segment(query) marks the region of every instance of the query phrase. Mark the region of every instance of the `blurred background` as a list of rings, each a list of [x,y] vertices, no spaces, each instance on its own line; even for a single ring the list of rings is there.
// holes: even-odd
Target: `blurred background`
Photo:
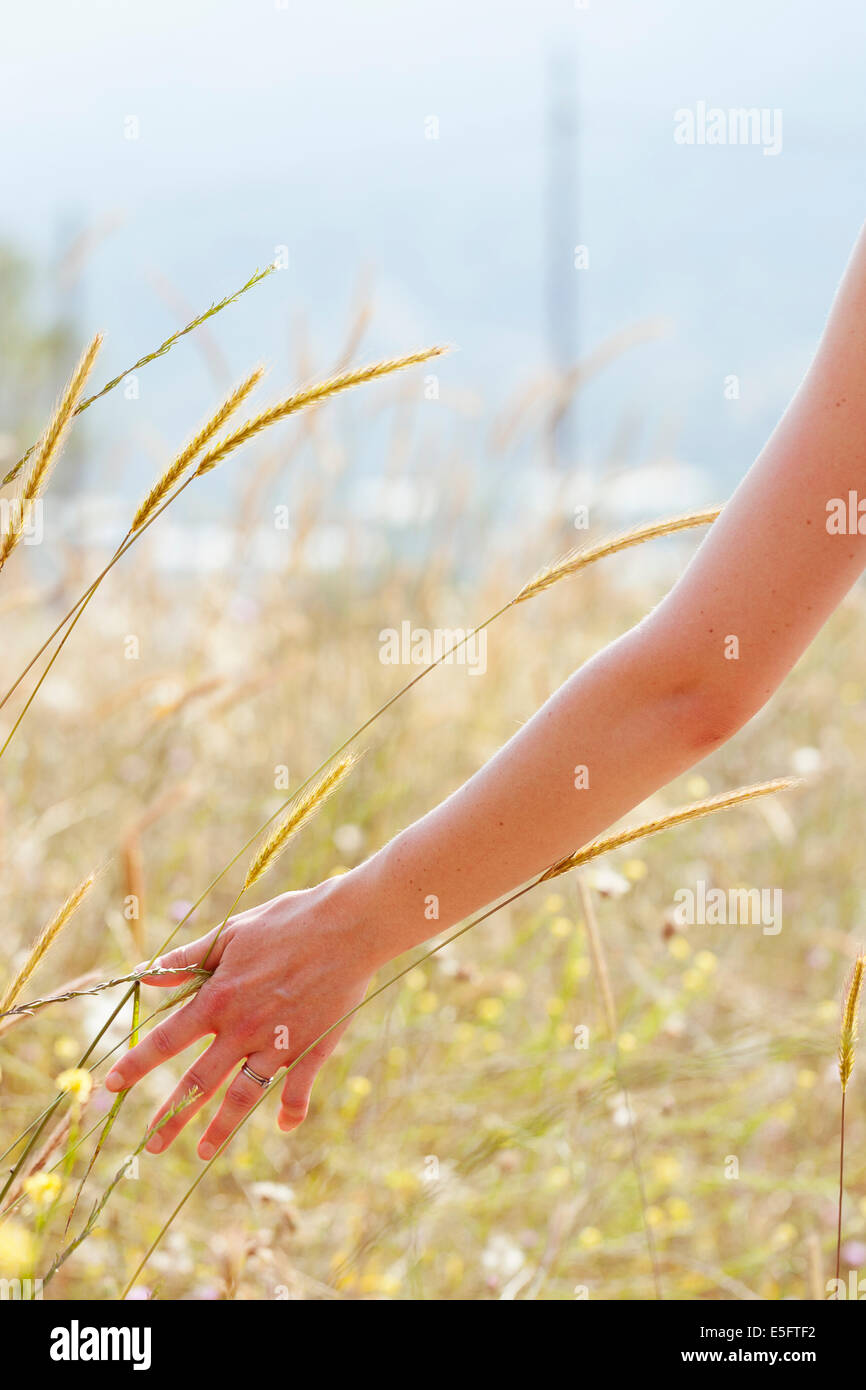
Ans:
[[[302,350],[310,370],[332,361],[359,300],[373,309],[362,350],[386,354],[424,341],[454,341],[462,354],[444,369],[443,404],[478,448],[491,419],[549,370],[564,372],[619,333],[635,334],[612,368],[593,375],[559,440],[560,465],[653,470],[630,478],[623,507],[657,496],[658,465],[677,463],[679,496],[727,488],[750,462],[800,378],[862,214],[862,13],[854,0],[829,0],[819,27],[807,0],[734,0],[720,8],[663,0],[648,9],[640,0],[442,3],[434,8],[398,0],[300,6],[292,0],[155,0],[150,6],[95,0],[74,9],[53,1],[9,15],[5,28],[1,92],[4,253],[29,265],[29,283],[9,265],[4,276],[4,380],[26,352],[26,385],[15,391],[26,441],[55,389],[57,370],[39,370],[19,325],[62,323],[77,343],[105,331],[104,370],[117,372],[278,254],[288,265],[218,326],[210,353],[201,339],[147,370],[135,402],[116,395],[100,406],[99,429],[87,421],[85,473],[88,489],[115,496],[145,483],[159,454],[212,402],[214,371],[237,375],[261,355],[272,364],[271,391],[297,378]],[[761,147],[684,147],[673,140],[675,110],[708,105],[781,110],[782,153],[765,156]],[[370,438],[352,443],[357,466],[377,470],[382,451]],[[19,442],[18,422],[7,415],[7,453]],[[574,247],[586,247],[588,268],[574,269]],[[725,398],[724,381],[739,378],[739,399]],[[214,479],[213,506],[228,485]]]
[[[369,0],[48,3],[5,16],[0,93],[0,465],[6,470],[38,434],[84,343],[104,330],[95,389],[275,259],[280,269],[80,416],[45,497],[45,542],[19,548],[0,577],[4,692],[120,541],[136,503],[190,435],[256,361],[269,364],[251,410],[339,367],[446,341],[459,349],[431,365],[365,386],[268,432],[187,491],[105,581],[5,751],[0,794],[0,979],[4,987],[59,904],[91,868],[103,874],[25,991],[28,998],[121,972],[159,945],[242,843],[335,746],[411,675],[378,659],[383,628],[474,626],[568,547],[634,521],[723,500],[758,452],[804,372],[863,213],[864,16],[856,0],[727,0],[727,4]],[[794,772],[808,785],[610,857],[585,883],[527,896],[362,1011],[317,1083],[310,1120],[287,1141],[264,1106],[190,1202],[146,1271],[140,1295],[192,1298],[494,1298],[653,1297],[691,1298],[822,1297],[835,1252],[838,994],[863,932],[864,601],[858,586],[772,703],[733,742],[642,809],[648,815],[742,783]],[[354,865],[471,774],[572,670],[656,603],[701,533],[628,551],[522,607],[491,627],[484,680],[444,666],[374,727],[363,765],[262,886],[262,898]],[[62,1118],[46,1154],[27,1157],[0,1228],[0,1273],[44,1272],[63,1242],[68,1209],[109,1102],[98,1070]],[[198,1169],[195,1122],[169,1153],[117,1187],[94,1233],[62,1267],[49,1295],[114,1298]],[[46,1103],[110,1011],[105,995],[59,1005],[0,1027],[4,1147]],[[784,930],[675,925],[674,892],[696,883],[784,888]],[[778,112],[779,148],[677,143],[675,113],[705,106]],[[90,1176],[78,1226],[170,1087],[165,1067],[129,1100]],[[843,1274],[866,1263],[866,1129],[852,1082]],[[183,930],[198,935],[230,908],[239,884],[228,874]],[[0,713],[5,739],[42,669],[38,665]],[[615,1046],[601,986],[605,971],[616,1002]]]

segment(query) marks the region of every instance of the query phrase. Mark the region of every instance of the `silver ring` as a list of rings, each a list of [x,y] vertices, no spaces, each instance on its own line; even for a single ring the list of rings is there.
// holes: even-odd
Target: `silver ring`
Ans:
[[[260,1077],[246,1062],[242,1066],[241,1071],[252,1080],[263,1088],[267,1087],[273,1078]]]

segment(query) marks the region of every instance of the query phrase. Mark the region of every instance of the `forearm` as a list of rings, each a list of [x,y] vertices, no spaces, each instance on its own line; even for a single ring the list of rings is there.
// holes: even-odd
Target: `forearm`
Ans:
[[[365,943],[376,965],[444,930],[522,884],[579,847],[707,753],[715,740],[692,693],[681,693],[659,663],[650,624],[637,627],[604,650],[568,680],[498,753],[456,792],[348,876],[345,889],[363,908]]]
[[[515,888],[594,836],[736,732],[773,693],[866,564],[865,535],[835,533],[827,527],[828,502],[866,485],[866,240],[861,232],[811,369],[765,449],[729,502],[678,584],[649,618],[576,673],[493,759],[459,790],[347,877],[346,892],[362,909],[362,948],[377,964],[445,929]]]

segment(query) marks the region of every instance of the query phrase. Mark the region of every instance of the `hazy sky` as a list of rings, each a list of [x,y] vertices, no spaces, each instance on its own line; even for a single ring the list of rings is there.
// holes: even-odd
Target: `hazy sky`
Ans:
[[[648,421],[647,440],[674,437],[681,452],[703,467],[741,472],[797,382],[863,213],[864,20],[861,0],[724,0],[591,0],[586,8],[561,0],[497,3],[487,0],[315,0],[46,1],[4,13],[0,90],[3,189],[0,234],[43,262],[49,291],[58,247],[75,230],[115,222],[92,255],[73,302],[84,332],[106,329],[106,370],[121,367],[177,325],[151,276],[163,276],[196,308],[228,291],[285,245],[291,262],[278,287],[263,286],[216,329],[235,372],[262,353],[284,363],[291,316],[304,311],[323,363],[336,351],[362,266],[374,272],[378,311],[368,347],[389,352],[442,338],[460,343],[448,379],[499,403],[546,357],[545,286],[553,257],[566,294],[577,288],[575,340],[583,351],[636,320],[663,315],[671,320],[671,336],[615,365],[587,394],[580,421],[587,450],[603,449],[623,408]],[[674,111],[699,104],[781,109],[783,145],[775,158],[756,148],[682,148],[673,140]],[[575,205],[562,192],[562,238],[552,237],[548,210],[550,67],[557,54],[580,127]],[[151,428],[170,435],[206,408],[212,393],[199,355],[184,350],[153,370]],[[101,439],[128,428],[128,414],[106,401]],[[723,400],[721,381],[739,373],[743,392],[736,412]],[[575,273],[568,262],[576,243],[590,247],[590,269]],[[424,138],[430,116],[438,120],[438,140]]]

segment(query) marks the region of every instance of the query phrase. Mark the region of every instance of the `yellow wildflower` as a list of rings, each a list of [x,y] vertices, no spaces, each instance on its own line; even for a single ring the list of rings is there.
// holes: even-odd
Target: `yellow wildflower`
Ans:
[[[24,1191],[35,1207],[40,1208],[49,1207],[58,1196],[62,1188],[62,1181],[59,1175],[45,1172],[37,1172],[25,1178],[23,1184]]]
[[[70,1068],[57,1075],[56,1084],[59,1090],[73,1095],[78,1101],[83,1102],[87,1100],[92,1090],[93,1080],[90,1072],[81,1068]]]

